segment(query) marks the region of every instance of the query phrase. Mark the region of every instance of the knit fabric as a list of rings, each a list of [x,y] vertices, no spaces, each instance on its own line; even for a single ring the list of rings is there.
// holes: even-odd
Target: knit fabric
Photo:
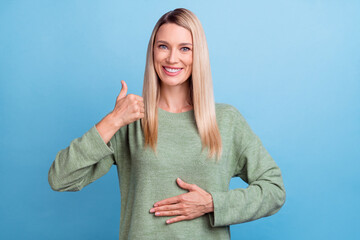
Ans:
[[[158,107],[158,138],[156,155],[151,148],[144,148],[144,139],[140,120],[123,127],[112,137],[109,144],[105,144],[95,126],[81,137],[73,140],[69,146],[58,153],[49,171],[49,182],[52,188],[57,191],[77,191],[107,173],[115,163],[118,172],[121,196],[121,214],[119,239],[230,239],[229,225],[250,221],[276,213],[285,202],[285,191],[280,170],[263,146],[260,140],[252,131],[238,110],[229,104],[216,104],[216,117],[221,136],[223,149],[221,160],[207,159],[207,150],[202,151],[201,141],[197,129],[193,110],[181,113],[170,113]],[[187,192],[179,187],[176,182],[177,177],[188,183],[197,185],[212,195],[214,204],[214,212],[192,220],[166,224],[166,220],[173,217],[157,217],[149,212],[155,202]],[[229,184],[232,177],[239,177],[249,184],[247,188],[229,190]]]

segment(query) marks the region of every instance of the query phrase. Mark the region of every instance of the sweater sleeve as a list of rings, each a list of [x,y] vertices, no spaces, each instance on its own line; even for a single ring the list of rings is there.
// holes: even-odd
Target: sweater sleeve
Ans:
[[[260,140],[252,131],[240,113],[236,109],[234,139],[234,146],[236,153],[235,166],[234,177],[239,177],[249,184],[246,189],[240,188],[231,190],[224,192],[210,192],[213,198],[214,208],[214,212],[209,214],[211,226],[215,227],[241,223],[250,221],[275,214],[283,205],[285,201],[285,190],[280,170],[272,158],[262,144]]]
[[[81,137],[73,140],[67,148],[58,152],[55,159],[50,168],[48,175],[48,180],[52,189],[56,191],[79,191],[84,187],[102,176],[108,172],[113,164],[115,164],[114,155],[115,135],[107,145],[101,137],[95,126],[94,126]]]

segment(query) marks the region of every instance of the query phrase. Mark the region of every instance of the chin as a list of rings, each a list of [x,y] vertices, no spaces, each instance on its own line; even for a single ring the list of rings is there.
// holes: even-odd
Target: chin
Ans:
[[[160,78],[161,83],[165,85],[172,86],[177,86],[183,84],[187,82],[187,80],[183,80],[171,79],[162,78],[161,80]]]
[[[161,83],[172,86],[175,86],[183,83],[186,82],[183,77],[179,76],[174,77],[168,76],[164,74],[160,74],[162,75],[158,75],[159,77],[159,81],[160,79]]]

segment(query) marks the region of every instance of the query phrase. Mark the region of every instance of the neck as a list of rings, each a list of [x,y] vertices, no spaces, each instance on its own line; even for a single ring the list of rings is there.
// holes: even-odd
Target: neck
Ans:
[[[189,81],[187,81],[183,83],[183,84],[175,86],[171,86],[163,84],[161,84],[160,89],[160,97],[159,101],[158,106],[159,107],[164,110],[169,112],[178,113],[185,112],[190,110],[193,109],[193,108],[190,95],[190,90]]]

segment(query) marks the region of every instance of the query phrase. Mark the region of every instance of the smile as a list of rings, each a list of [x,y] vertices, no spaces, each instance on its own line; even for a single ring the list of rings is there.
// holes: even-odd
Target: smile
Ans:
[[[177,75],[181,72],[182,68],[179,68],[165,67],[163,65],[163,69],[166,74],[170,76],[175,76]]]

